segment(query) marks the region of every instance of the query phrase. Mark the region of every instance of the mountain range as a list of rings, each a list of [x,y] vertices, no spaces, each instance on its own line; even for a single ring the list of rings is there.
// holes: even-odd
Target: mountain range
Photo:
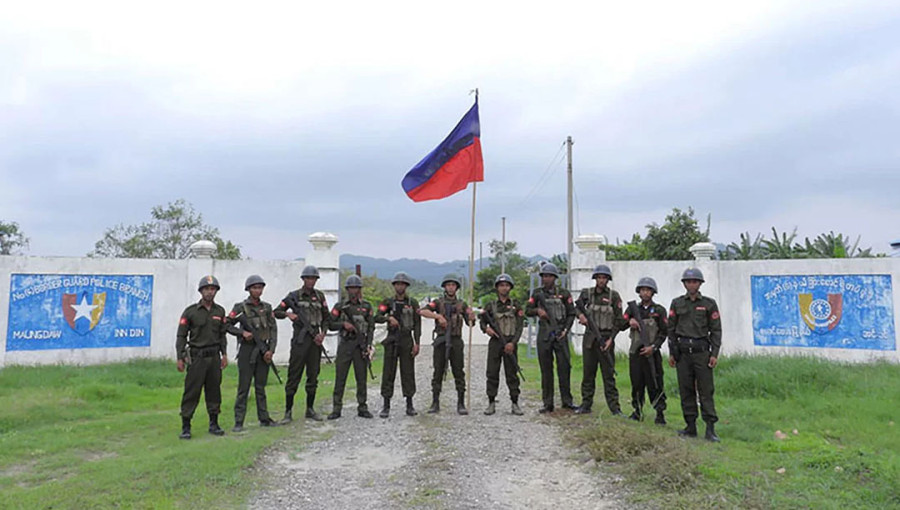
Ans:
[[[456,260],[442,263],[434,262],[424,259],[415,259],[403,258],[394,260],[349,254],[341,254],[340,259],[340,269],[355,270],[355,266],[359,263],[363,275],[375,275],[384,279],[390,279],[397,271],[403,271],[410,275],[413,279],[426,281],[430,285],[440,286],[444,276],[449,273],[456,273],[464,278],[468,273],[468,260]],[[490,259],[486,257],[475,261],[475,273],[483,267],[487,267],[490,263]],[[529,261],[547,260],[547,257],[539,256],[529,257]]]

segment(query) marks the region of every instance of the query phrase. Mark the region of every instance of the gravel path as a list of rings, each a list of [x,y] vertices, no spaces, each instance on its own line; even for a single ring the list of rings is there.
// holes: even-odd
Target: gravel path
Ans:
[[[430,403],[431,346],[424,346],[416,362],[417,392],[415,402],[419,417],[405,417],[398,379],[390,419],[377,418],[381,405],[380,378],[368,387],[369,405],[376,418],[369,420],[357,417],[352,391],[345,394],[344,416],[339,420],[316,423],[300,420],[291,425],[299,434],[314,441],[303,446],[289,438],[266,452],[256,464],[268,485],[250,497],[250,508],[323,508],[338,509],[429,508],[626,508],[618,480],[600,471],[584,454],[580,459],[562,441],[554,419],[538,415],[539,395],[524,393],[520,399],[525,416],[512,416],[506,388],[502,380],[496,415],[485,417],[485,346],[473,347],[472,408],[469,416],[457,416],[451,379],[445,380],[441,414],[429,415],[424,412]],[[319,402],[330,402],[330,395],[320,395]]]

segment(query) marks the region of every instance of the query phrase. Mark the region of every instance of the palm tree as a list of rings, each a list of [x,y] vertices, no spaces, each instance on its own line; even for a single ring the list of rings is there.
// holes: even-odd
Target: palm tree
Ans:
[[[802,246],[794,242],[797,236],[797,230],[796,226],[790,235],[782,232],[780,236],[775,227],[772,227],[772,239],[767,239],[762,241],[764,251],[767,259],[781,259],[804,258],[808,255]]]
[[[751,243],[749,232],[740,234],[740,244],[732,242],[726,249],[724,253],[724,258],[730,260],[752,260],[765,258],[766,253],[761,241],[762,235],[758,233],[755,239]]]

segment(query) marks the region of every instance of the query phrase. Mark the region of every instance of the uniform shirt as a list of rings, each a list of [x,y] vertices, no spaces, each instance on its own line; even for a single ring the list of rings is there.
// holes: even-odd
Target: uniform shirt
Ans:
[[[462,333],[462,324],[475,325],[468,318],[468,314],[471,310],[465,302],[456,298],[451,298],[445,294],[443,296],[432,301],[426,307],[429,311],[443,315],[449,321],[449,325],[451,329],[451,336],[456,337],[461,337]],[[437,320],[435,320],[435,331],[438,338],[445,333],[445,328],[441,326]],[[446,317],[445,310],[446,305],[452,306],[453,310],[451,317]]]
[[[256,347],[256,335],[268,344],[268,350],[274,352],[277,344],[277,326],[272,307],[269,303],[262,301],[256,301],[248,298],[241,302],[235,303],[226,321],[228,332],[237,337],[239,347],[246,345]],[[254,336],[248,343],[243,340],[243,331],[253,332]]]
[[[675,298],[671,304],[669,314],[669,330],[670,352],[675,352],[676,344],[678,337],[697,338],[708,338],[711,348],[711,356],[718,357],[721,344],[722,332],[720,316],[716,301],[711,298],[703,296],[698,292],[696,297],[693,301],[688,294]]]
[[[277,319],[283,319],[287,317],[287,310],[304,318],[312,327],[307,330],[305,336],[312,338],[319,333],[327,331],[331,318],[324,294],[316,289],[301,288],[290,292],[272,312]],[[299,320],[293,322],[293,331],[292,342],[303,342],[306,338],[299,338],[303,327]]]
[[[394,315],[395,306],[402,306],[404,315],[411,313],[412,328],[404,328],[411,332],[415,343],[419,345],[421,336],[421,317],[418,313],[419,309],[417,301],[407,296],[400,300],[396,296],[386,299],[379,305],[375,320],[376,323],[384,323],[388,322],[388,317],[393,315],[396,320],[402,324],[402,318]],[[389,329],[389,336],[393,330]]]
[[[524,310],[511,297],[504,301],[499,298],[490,302],[484,307],[483,311],[480,315],[480,328],[485,333],[488,326],[487,315],[489,314],[493,317],[493,321],[496,325],[494,328],[497,333],[504,336],[505,343],[518,343],[524,328]],[[514,317],[515,325],[512,334],[506,335],[496,328],[502,327],[499,322],[498,316],[508,314]]]
[[[373,308],[371,304],[364,300],[351,298],[348,297],[334,307],[331,313],[333,318],[328,329],[335,331],[340,331],[341,338],[350,340],[359,341],[359,335],[361,330],[365,336],[365,346],[368,347],[372,344],[374,329],[374,317]],[[356,335],[351,337],[351,333],[347,331],[343,328],[344,323],[349,323],[356,327],[357,332]]]
[[[596,287],[588,288],[582,290],[577,301],[589,313],[592,305],[612,306],[612,328],[606,328],[600,327],[600,324],[596,322],[596,318],[593,319],[597,325],[600,332],[612,336],[612,334],[622,330],[626,322],[623,318],[622,309],[622,300],[618,292],[612,289],[607,285],[601,290]],[[590,328],[586,328],[584,334],[588,339],[592,339],[594,335]]]
[[[200,301],[187,307],[183,312],[179,321],[179,326],[177,331],[176,352],[178,359],[185,359],[188,353],[187,348],[200,349],[214,347],[218,347],[219,352],[224,356],[227,352],[226,328],[225,319],[226,313],[223,307],[215,303],[212,304],[209,310]]]
[[[525,315],[531,317],[537,316],[538,303],[546,303],[546,300],[553,299],[560,299],[563,309],[561,313],[562,317],[557,317],[559,332],[563,330],[570,330],[576,315],[574,304],[571,294],[568,290],[554,285],[553,287],[548,290],[543,287],[535,289],[529,299],[525,309]],[[550,332],[550,322],[545,319],[540,319],[538,331],[538,340],[546,340],[549,336]],[[551,310],[544,310],[549,313]]]
[[[624,321],[624,325],[623,330],[629,328],[628,322],[632,318],[642,321],[648,319],[653,319],[657,327],[657,334],[655,339],[652,339],[655,349],[659,350],[667,337],[668,326],[666,318],[666,309],[661,305],[651,301],[650,305],[646,306],[639,302],[637,304],[638,313],[636,317],[632,317],[630,313],[631,308],[627,306],[623,315]]]

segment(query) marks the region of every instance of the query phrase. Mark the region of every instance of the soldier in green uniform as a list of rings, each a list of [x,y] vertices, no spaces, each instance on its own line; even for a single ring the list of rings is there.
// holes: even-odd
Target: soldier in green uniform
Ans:
[[[487,304],[480,316],[480,327],[490,338],[488,346],[486,375],[487,383],[488,408],[484,411],[485,415],[495,415],[495,400],[498,393],[500,369],[502,363],[511,401],[511,411],[515,416],[523,414],[517,402],[520,394],[517,370],[517,344],[523,330],[524,320],[524,311],[509,295],[514,285],[512,278],[506,274],[501,274],[495,280],[495,288],[497,292],[497,299]],[[491,325],[495,325],[500,331],[495,330]]]
[[[413,397],[416,391],[414,361],[419,352],[421,333],[421,320],[417,301],[406,295],[408,287],[413,282],[405,272],[397,272],[391,282],[396,293],[393,297],[385,299],[380,305],[375,320],[379,323],[388,322],[388,334],[383,342],[385,359],[383,365],[381,392],[384,402],[379,417],[389,418],[391,400],[394,390],[394,381],[399,362],[402,393],[406,401],[406,413],[409,417],[418,415],[413,405]]]
[[[234,410],[235,418],[234,432],[242,432],[247,408],[247,404],[251,383],[253,383],[255,392],[257,415],[261,426],[267,427],[277,425],[268,413],[267,404],[266,387],[270,366],[277,343],[277,326],[271,304],[260,300],[266,283],[260,275],[252,275],[245,280],[245,289],[249,294],[248,298],[241,302],[235,303],[227,319],[227,331],[238,338],[238,347],[237,362],[239,374],[237,393]]]
[[[632,388],[632,404],[634,411],[629,418],[640,421],[643,417],[644,392],[645,388],[651,404],[656,410],[655,424],[665,425],[666,396],[664,391],[662,359],[660,350],[667,337],[666,311],[663,306],[653,302],[653,297],[657,290],[655,279],[648,277],[641,277],[635,289],[640,298],[640,302],[630,301],[623,315],[631,329],[631,342],[629,350],[629,369]]]
[[[357,410],[358,416],[365,418],[373,417],[367,406],[367,366],[373,354],[372,343],[374,328],[374,317],[372,305],[361,298],[362,280],[358,275],[351,275],[346,279],[345,288],[347,295],[343,301],[335,306],[332,311],[333,318],[330,326],[330,330],[339,331],[339,341],[335,361],[336,367],[335,384],[333,396],[333,409],[327,418],[331,420],[341,418],[344,390],[349,371],[352,364],[356,383]]]
[[[559,274],[557,267],[551,263],[545,263],[539,271],[542,286],[534,291],[526,304],[525,315],[530,317],[539,316],[537,347],[541,378],[543,407],[538,412],[543,413],[552,412],[554,408],[554,395],[553,364],[555,355],[561,398],[563,407],[569,409],[578,409],[573,402],[570,386],[571,357],[567,335],[575,318],[575,309],[571,294],[565,289],[556,285]]]
[[[178,372],[186,372],[181,408],[182,426],[181,439],[191,439],[191,420],[199,401],[201,390],[205,395],[206,406],[209,417],[209,433],[220,436],[225,434],[218,423],[221,403],[221,385],[222,371],[227,365],[226,314],[225,309],[213,301],[220,287],[216,277],[206,276],[199,281],[198,290],[202,296],[200,301],[187,307],[181,315],[177,332],[176,349]]]
[[[701,271],[696,268],[689,268],[682,274],[682,281],[687,293],[673,300],[670,307],[668,335],[670,356],[669,365],[677,368],[677,373],[682,410],[686,424],[685,429],[678,431],[679,435],[689,437],[697,437],[696,421],[698,414],[696,394],[699,393],[702,417],[706,424],[705,439],[714,442],[720,441],[714,427],[717,417],[713,396],[714,392],[713,370],[717,364],[721,343],[722,332],[720,316],[716,301],[700,294],[699,289],[704,281]]]
[[[466,386],[464,368],[464,345],[462,339],[462,328],[464,323],[470,326],[475,324],[474,313],[468,305],[456,296],[461,285],[460,280],[456,275],[451,274],[444,277],[442,284],[444,294],[421,309],[418,313],[423,317],[435,320],[432,387],[433,401],[428,413],[438,413],[440,409],[439,397],[442,387],[442,381],[447,369],[448,360],[445,334],[449,329],[450,343],[449,364],[452,370],[458,395],[457,412],[461,415],[467,415],[468,411],[465,405],[465,396]]]
[[[596,338],[591,328],[586,328],[583,337],[583,360],[582,405],[576,410],[576,414],[586,414],[591,412],[595,390],[597,369],[599,364],[603,384],[605,400],[612,414],[618,416],[622,415],[615,378],[615,335],[626,325],[622,315],[622,301],[619,293],[608,286],[613,277],[609,266],[602,264],[595,267],[592,276],[596,283],[594,287],[583,289],[577,301],[578,309],[584,311],[578,315],[579,323],[586,325],[590,322],[584,312],[590,314],[591,320],[599,332],[600,338]]]
[[[301,272],[302,288],[289,292],[273,312],[277,319],[287,318],[292,321],[293,331],[287,381],[285,387],[285,414],[281,424],[291,423],[292,419],[293,401],[305,368],[306,371],[306,418],[318,421],[323,420],[314,409],[318,377],[325,333],[329,326],[331,314],[329,312],[324,294],[314,288],[319,276],[316,266],[304,266]]]

